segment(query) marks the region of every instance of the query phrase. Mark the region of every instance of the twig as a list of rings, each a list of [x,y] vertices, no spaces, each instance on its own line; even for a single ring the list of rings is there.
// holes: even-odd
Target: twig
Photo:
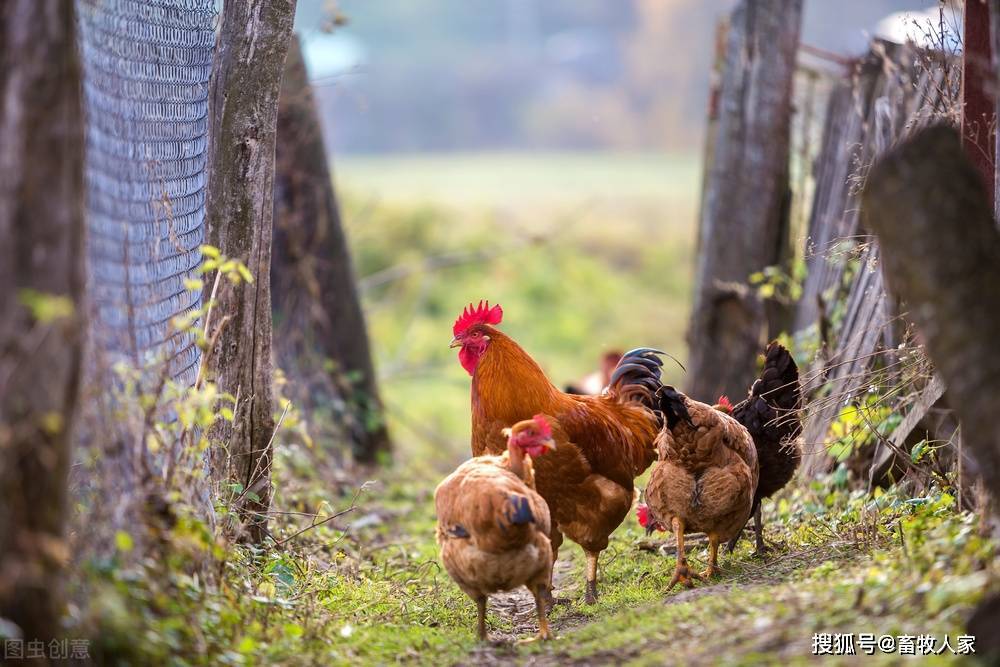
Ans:
[[[349,507],[326,518],[318,522],[313,522],[309,525],[282,539],[275,542],[276,546],[281,548],[291,540],[300,535],[308,531],[323,525],[333,520],[349,513],[357,509],[356,502],[364,486],[355,493],[355,494]]]

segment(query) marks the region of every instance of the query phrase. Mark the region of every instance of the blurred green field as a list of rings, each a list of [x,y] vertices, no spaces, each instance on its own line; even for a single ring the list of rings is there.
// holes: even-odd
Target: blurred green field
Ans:
[[[469,379],[448,347],[453,320],[467,303],[485,298],[502,304],[506,313],[502,327],[535,357],[558,386],[594,371],[602,351],[651,344],[684,359],[700,172],[694,157],[622,154],[502,154],[354,157],[340,158],[336,166],[337,182],[372,335],[382,386],[401,463],[444,470],[468,455],[469,419]],[[679,368],[667,367],[667,379],[680,381]]]

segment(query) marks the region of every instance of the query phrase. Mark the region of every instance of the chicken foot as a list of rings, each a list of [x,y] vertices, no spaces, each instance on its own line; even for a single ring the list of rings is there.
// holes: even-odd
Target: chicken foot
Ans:
[[[760,503],[758,503],[752,515],[754,520],[755,550],[754,556],[759,558],[764,556],[771,549],[766,544],[763,537],[763,528],[761,514],[762,512]],[[728,542],[727,549],[730,554],[734,552],[743,531],[742,529]]]
[[[705,580],[709,579],[719,571],[717,565],[719,542],[718,536],[714,535],[709,535],[709,551],[710,555],[708,567],[698,577]]]
[[[543,583],[530,590],[535,598],[538,619],[539,633],[534,637],[521,640],[517,643],[522,644],[529,643],[540,640],[548,640],[552,638],[551,632],[547,617],[548,600],[551,599],[551,594]]]
[[[688,565],[684,548],[684,531],[683,522],[679,517],[674,517],[672,521],[672,526],[676,539],[677,545],[676,566],[674,574],[667,588],[667,593],[678,583],[688,588],[693,588],[695,579],[703,580],[703,576],[692,571]]]
[[[761,504],[758,504],[754,512],[754,526],[756,551],[754,555],[757,557],[763,557],[770,549],[765,543],[763,537],[763,530],[761,513]]]
[[[587,561],[586,578],[586,585],[585,604],[595,604],[597,600],[597,575],[599,552],[585,551]]]

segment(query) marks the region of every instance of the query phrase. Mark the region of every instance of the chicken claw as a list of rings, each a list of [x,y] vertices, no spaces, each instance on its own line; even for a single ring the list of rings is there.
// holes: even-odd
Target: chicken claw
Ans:
[[[518,640],[517,644],[525,644],[552,639],[552,635],[549,624],[546,611],[547,604],[546,603],[547,598],[551,598],[551,593],[546,585],[536,587],[532,592],[535,599],[538,618],[539,630],[538,634],[533,637]]]
[[[695,572],[690,569],[686,561],[682,561],[677,564],[674,575],[667,587],[667,592],[671,591],[676,584],[680,583],[683,587],[690,588],[694,588],[694,580],[705,581],[704,575]]]
[[[709,549],[710,555],[708,567],[699,575],[702,579],[707,581],[719,571],[717,565],[719,541],[717,537],[713,535],[709,535]]]

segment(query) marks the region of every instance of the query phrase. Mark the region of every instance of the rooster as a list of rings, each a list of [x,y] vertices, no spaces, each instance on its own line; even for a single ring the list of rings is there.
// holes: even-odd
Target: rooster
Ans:
[[[717,570],[718,546],[740,532],[750,516],[758,480],[758,461],[752,437],[745,427],[717,407],[690,399],[670,386],[664,386],[657,393],[665,423],[657,438],[658,461],[654,466],[644,494],[649,505],[638,507],[639,522],[650,532],[656,528],[673,530],[676,539],[677,555],[675,571],[667,590],[678,584],[693,586],[693,579],[709,579]],[[684,548],[685,532],[705,532],[709,541],[709,566],[702,574],[693,573],[688,566]]]
[[[472,455],[499,454],[506,445],[499,437],[500,427],[543,412],[558,428],[559,454],[537,463],[537,487],[553,513],[552,544],[555,559],[564,534],[582,546],[587,558],[585,602],[597,601],[597,570],[600,552],[607,548],[610,535],[628,514],[633,501],[634,479],[645,471],[656,457],[653,442],[661,424],[655,411],[654,393],[660,386],[661,352],[644,347],[625,354],[612,375],[607,389],[599,396],[570,395],[559,391],[549,380],[539,366],[514,340],[497,329],[503,317],[502,307],[481,303],[466,308],[454,324],[451,347],[459,347],[459,362],[471,376]]]
[[[437,539],[446,570],[459,587],[478,604],[478,639],[487,640],[485,617],[488,595],[525,585],[536,599],[540,639],[551,638],[545,611],[553,559],[549,536],[551,525],[549,510],[541,496],[534,489],[532,457],[540,457],[554,447],[550,424],[540,415],[502,430],[507,440],[507,451],[499,456],[481,456],[467,461],[440,483],[435,492],[435,505],[437,516]]]
[[[771,342],[766,349],[764,366],[760,376],[752,385],[745,400],[732,407],[726,397],[720,397],[718,409],[727,411],[749,431],[755,444],[760,470],[759,482],[754,497],[752,512],[754,522],[757,556],[763,555],[767,549],[763,539],[763,530],[761,518],[761,501],[779,491],[790,481],[801,460],[801,449],[797,439],[801,431],[801,422],[797,411],[800,406],[801,392],[797,365],[788,350],[776,342]],[[739,533],[727,545],[730,552],[734,550],[739,538]]]

